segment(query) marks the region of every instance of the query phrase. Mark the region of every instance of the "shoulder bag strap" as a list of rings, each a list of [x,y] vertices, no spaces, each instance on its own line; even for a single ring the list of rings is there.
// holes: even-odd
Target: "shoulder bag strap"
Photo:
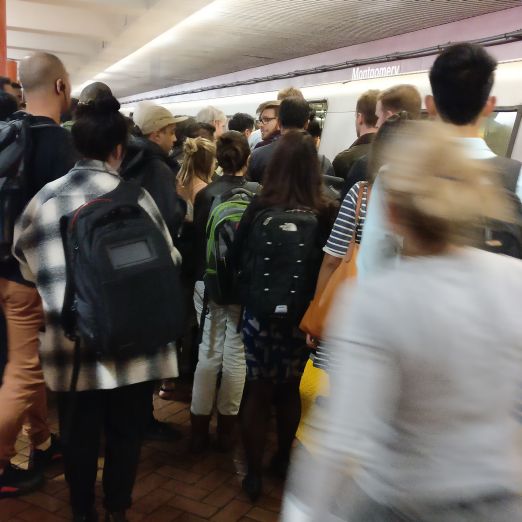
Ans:
[[[360,221],[360,213],[363,200],[366,192],[367,204],[368,205],[370,190],[368,182],[361,182],[360,188],[358,194],[355,212],[355,220],[353,233],[346,253],[343,259],[344,262],[348,262],[351,261],[355,247],[357,238],[357,232]]]

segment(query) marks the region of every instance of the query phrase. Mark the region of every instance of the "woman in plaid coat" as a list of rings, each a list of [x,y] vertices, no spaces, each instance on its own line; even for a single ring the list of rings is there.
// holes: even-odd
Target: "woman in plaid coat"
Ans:
[[[65,258],[60,231],[60,217],[73,211],[85,203],[115,189],[121,180],[117,171],[121,163],[127,141],[127,128],[116,98],[110,97],[97,100],[81,107],[72,132],[76,147],[84,158],[65,176],[46,185],[29,203],[18,224],[15,234],[14,252],[20,263],[25,278],[35,282],[42,299],[46,321],[46,329],[42,337],[40,353],[46,382],[50,389],[57,392],[61,431],[66,419],[71,423],[64,449],[66,479],[69,483],[74,520],[93,521],[98,519],[94,507],[94,489],[101,431],[105,433],[105,459],[103,483],[105,498],[106,520],[125,521],[125,510],[129,509],[144,427],[147,421],[154,381],[177,376],[177,362],[175,352],[169,345],[152,355],[132,358],[124,361],[82,358],[74,413],[69,421],[69,390],[73,365],[74,345],[65,335],[61,327],[60,317],[64,299],[66,275]],[[138,203],[155,221],[171,248],[173,258],[178,264],[182,260],[173,245],[165,224],[151,196],[143,190]]]

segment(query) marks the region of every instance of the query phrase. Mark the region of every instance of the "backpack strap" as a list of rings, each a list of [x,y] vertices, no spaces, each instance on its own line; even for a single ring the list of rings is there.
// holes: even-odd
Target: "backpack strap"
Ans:
[[[343,262],[348,262],[352,259],[357,239],[357,233],[361,218],[361,213],[362,201],[366,192],[367,206],[371,190],[368,182],[361,182],[361,184],[358,193],[356,206],[355,213],[355,220],[353,233],[346,253],[343,259]]]

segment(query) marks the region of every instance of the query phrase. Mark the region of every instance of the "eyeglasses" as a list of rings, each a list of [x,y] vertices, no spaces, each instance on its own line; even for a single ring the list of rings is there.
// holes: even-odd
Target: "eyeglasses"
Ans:
[[[273,118],[267,117],[261,117],[263,118],[259,118],[258,121],[259,124],[267,124],[271,122],[272,121],[277,119],[277,117],[271,117]]]

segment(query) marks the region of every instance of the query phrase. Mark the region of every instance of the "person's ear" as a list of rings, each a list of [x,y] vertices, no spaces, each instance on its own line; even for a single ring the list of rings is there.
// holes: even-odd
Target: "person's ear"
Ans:
[[[495,109],[497,100],[495,96],[490,96],[487,101],[483,109],[481,116],[484,117],[488,117],[494,110]]]
[[[435,104],[434,97],[431,95],[427,95],[425,98],[425,103],[426,109],[430,117],[435,118],[438,114],[437,109]]]
[[[121,161],[123,159],[124,153],[123,145],[122,144],[118,144],[120,145],[117,145],[114,153],[114,156],[117,161]]]
[[[303,128],[306,130],[308,130],[309,125],[310,121],[308,120],[307,120]]]
[[[61,94],[65,92],[66,88],[65,81],[64,83],[63,79],[57,79],[55,83],[55,88],[56,94],[60,95]]]
[[[361,127],[363,124],[364,123],[362,114],[360,113],[356,113],[356,123],[357,127]]]

